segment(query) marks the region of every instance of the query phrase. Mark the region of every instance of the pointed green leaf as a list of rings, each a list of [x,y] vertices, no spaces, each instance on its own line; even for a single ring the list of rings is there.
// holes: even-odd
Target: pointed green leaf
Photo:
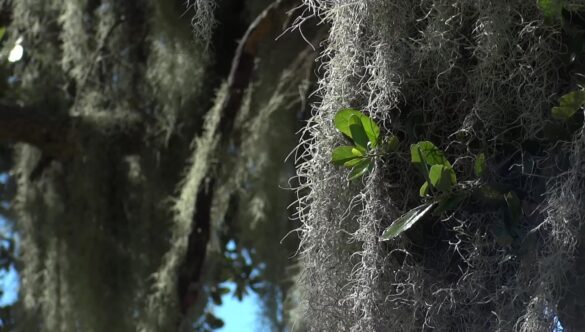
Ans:
[[[358,116],[358,117],[362,115],[362,113],[356,110],[352,109],[344,109],[336,113],[334,120],[334,124],[337,129],[341,132],[347,136],[351,138],[352,136],[349,128],[350,124],[350,118],[353,116]]]
[[[377,146],[380,134],[380,129],[376,123],[369,117],[357,110],[353,109],[343,109],[337,113],[334,120],[334,124],[337,129],[348,137],[353,138],[350,129],[350,118],[353,116],[357,116],[362,123],[363,127],[368,139],[371,143],[371,147],[373,148]]]
[[[364,153],[359,149],[355,147],[354,148],[353,146],[351,151],[354,156],[359,157],[363,157],[364,155]]]
[[[434,188],[438,189],[440,191],[445,192],[449,191],[454,183],[452,183],[452,168],[442,165],[432,165],[429,172],[429,179]]]
[[[355,165],[349,174],[349,181],[354,180],[361,177],[362,176],[371,169],[372,165],[372,162],[368,159],[363,159]]]
[[[585,90],[578,90],[567,93],[560,98],[560,106],[552,108],[552,116],[557,119],[566,120],[573,116],[585,103]]]
[[[412,209],[397,219],[387,228],[383,232],[381,240],[383,241],[391,239],[396,237],[413,226],[417,222],[423,218],[431,209],[434,205],[434,203],[427,203],[429,204],[424,204]]]
[[[433,186],[435,188],[441,191],[446,191],[449,189],[449,185],[448,180],[446,182],[447,177],[443,176],[445,172],[444,171],[445,166],[441,165],[432,165],[429,171],[429,178],[430,182]]]
[[[432,185],[436,188],[438,183],[442,182],[445,166],[443,165],[432,165],[429,171],[429,178],[431,182]]]
[[[477,177],[481,177],[484,174],[487,167],[485,155],[484,153],[480,153],[476,158],[474,165],[474,173]]]
[[[420,186],[419,193],[420,197],[423,197],[427,196],[429,189],[429,184],[426,180],[421,187]]]
[[[361,119],[363,126],[363,127],[370,142],[371,147],[374,148],[378,145],[379,140],[380,136],[380,129],[378,125],[369,117],[362,114]]]
[[[352,146],[340,146],[333,149],[332,154],[331,162],[335,165],[343,165],[347,162],[355,159],[359,157],[355,155],[354,150],[358,151],[359,154],[360,152]]]
[[[430,166],[435,165],[439,165],[452,166],[446,158],[443,152],[438,148],[431,142],[427,141],[422,141],[415,144],[411,145],[411,161],[414,165],[425,163]]]
[[[352,168],[358,164],[359,162],[363,160],[363,157],[357,157],[357,158],[350,160],[344,163],[343,166],[347,168]]]
[[[368,144],[369,140],[365,131],[362,123],[358,116],[351,116],[349,120],[350,124],[349,128],[351,133],[351,136],[356,146],[364,151],[368,151]]]
[[[4,36],[6,31],[6,27],[0,27],[0,40],[2,40]]]
[[[429,180],[428,179],[429,166],[426,162],[424,158],[424,155],[421,149],[418,144],[415,144],[411,145],[411,161],[415,167],[416,168],[424,175],[425,179]]]
[[[422,151],[419,146],[418,144],[412,144],[410,148],[411,154],[411,163],[413,164],[422,171],[425,172],[426,168],[426,163],[424,159]]]

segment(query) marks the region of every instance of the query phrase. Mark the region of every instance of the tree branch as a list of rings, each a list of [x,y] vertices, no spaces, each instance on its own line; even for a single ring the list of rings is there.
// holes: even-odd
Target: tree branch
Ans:
[[[80,151],[80,146],[79,141],[75,140],[75,133],[73,123],[73,119],[67,115],[63,115],[48,109],[42,109],[31,106],[20,106],[0,103],[0,141],[13,143],[18,142],[28,143],[37,147],[47,154],[59,158],[64,158],[74,154]]]
[[[137,149],[142,145],[144,130],[144,124],[141,118],[137,116],[135,111],[121,116],[106,112],[85,116],[72,116],[36,106],[22,106],[0,103],[0,141],[12,143],[20,142],[34,145],[50,158],[65,159],[81,154],[85,145],[97,142],[110,143],[115,143],[115,147],[129,153]]]

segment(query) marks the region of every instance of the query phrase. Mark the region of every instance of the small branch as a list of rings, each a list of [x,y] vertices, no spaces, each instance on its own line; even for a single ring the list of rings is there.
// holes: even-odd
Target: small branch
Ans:
[[[230,72],[227,79],[228,89],[228,94],[223,103],[220,125],[220,131],[223,137],[227,137],[232,130],[237,113],[240,107],[245,90],[253,79],[255,60],[257,53],[257,49],[259,44],[272,36],[276,28],[281,27],[275,23],[279,22],[276,16],[281,12],[283,7],[290,6],[299,0],[278,0],[270,4],[263,12],[262,11],[250,25],[244,34],[235,52]]]

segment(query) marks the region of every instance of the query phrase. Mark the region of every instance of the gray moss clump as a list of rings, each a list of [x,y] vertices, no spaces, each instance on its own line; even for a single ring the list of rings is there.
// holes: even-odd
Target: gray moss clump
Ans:
[[[198,38],[203,44],[207,48],[211,42],[211,38],[214,26],[216,24],[214,15],[214,11],[217,5],[214,0],[194,0],[192,1],[188,0],[187,3],[188,7],[192,7],[194,11],[194,15],[191,22],[193,27],[193,31]]]
[[[432,328],[438,331],[547,331],[552,328],[556,315],[563,315],[562,304],[567,287],[564,280],[573,268],[574,255],[582,240],[580,234],[583,215],[582,140],[580,131],[569,141],[548,143],[542,136],[545,125],[550,123],[550,109],[567,88],[567,79],[560,76],[561,40],[559,30],[546,25],[535,1],[388,1],[384,0],[334,1],[305,0],[307,13],[316,15],[331,25],[327,46],[321,56],[325,73],[317,92],[322,99],[315,107],[299,148],[303,162],[297,167],[300,178],[298,216],[302,223],[302,284],[306,323],[312,330],[411,331]],[[532,243],[517,250],[497,243],[490,227],[504,220],[496,210],[464,208],[442,220],[421,227],[423,238],[418,240],[404,236],[387,243],[378,241],[382,230],[410,207],[418,206],[421,178],[410,165],[409,157],[397,155],[380,162],[361,183],[348,183],[346,170],[330,165],[331,149],[341,144],[341,135],[335,130],[332,120],[337,110],[349,106],[358,108],[375,119],[386,131],[402,135],[404,151],[417,140],[430,140],[446,151],[457,172],[469,176],[474,155],[484,151],[496,159],[523,153],[522,144],[528,141],[540,142],[543,151],[525,157],[535,164],[531,170],[521,170],[525,180],[513,183],[523,195],[524,218],[521,231],[524,241]],[[496,180],[507,181],[514,175],[501,176],[501,170],[491,163]],[[507,165],[510,173],[517,172],[516,166]],[[560,167],[556,162],[560,159],[568,161]]]

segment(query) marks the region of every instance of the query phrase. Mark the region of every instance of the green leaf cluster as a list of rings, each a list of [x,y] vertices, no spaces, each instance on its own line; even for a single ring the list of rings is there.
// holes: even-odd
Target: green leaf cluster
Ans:
[[[422,173],[426,180],[424,184],[420,187],[419,193],[421,197],[427,196],[431,187],[441,192],[449,192],[453,186],[457,184],[457,178],[452,166],[445,156],[443,152],[435,146],[432,142],[426,141],[422,141],[415,144],[411,145],[411,161],[416,168]]]
[[[348,108],[349,109],[343,109],[336,114],[334,121],[335,127],[342,133],[348,137],[354,139],[358,139],[361,143],[366,145],[370,143],[374,149],[377,146],[380,135],[380,127],[369,117],[357,110]],[[358,137],[353,138],[356,133]],[[363,135],[367,137],[365,141]]]
[[[432,189],[433,189],[443,194],[429,202],[412,209],[394,221],[382,234],[381,240],[387,240],[395,238],[421,220],[430,212],[435,208],[435,214],[440,214],[457,207],[468,195],[464,193],[451,193],[452,187],[457,184],[457,178],[454,170],[451,164],[445,156],[444,152],[437,147],[430,141],[422,141],[411,145],[410,150],[412,164],[422,173],[426,180],[420,188],[419,193],[421,197],[426,197]]]
[[[374,150],[380,145],[380,128],[371,118],[356,110],[347,108],[340,111],[336,114],[334,121],[335,127],[351,141],[353,145],[340,146],[335,148],[332,152],[331,161],[334,165],[343,166],[351,169],[349,176],[349,180],[358,179],[373,168],[375,155]],[[384,145],[385,149],[389,151],[398,147],[398,139],[393,135],[388,142]]]
[[[439,216],[448,211],[455,209],[472,196],[473,188],[455,191],[454,187],[457,183],[457,178],[453,168],[443,152],[430,141],[422,141],[411,145],[411,163],[422,172],[426,180],[419,191],[421,197],[427,197],[432,187],[438,192],[431,201],[412,209],[394,221],[383,233],[381,240],[388,240],[398,236],[421,220],[432,211],[434,215]],[[503,194],[497,191],[496,196],[505,200],[509,208],[511,219],[518,221],[521,215],[520,202],[514,191]],[[475,160],[473,171],[478,178],[483,176],[487,169],[485,153],[479,153]],[[507,235],[511,232],[500,232]]]
[[[522,215],[521,204],[519,198],[513,191],[503,192],[487,185],[457,186],[458,180],[452,165],[441,150],[430,141],[420,141],[410,146],[411,164],[421,172],[425,179],[419,191],[420,196],[424,198],[429,197],[426,202],[410,210],[392,222],[390,226],[385,229],[381,237],[382,241],[393,239],[409,229],[430,213],[439,216],[446,212],[457,208],[476,193],[480,193],[479,198],[489,204],[507,207],[506,222],[498,227],[494,225],[493,229],[496,241],[502,244],[508,244],[515,238],[517,226]],[[351,141],[352,145],[339,146],[333,149],[331,159],[333,164],[351,169],[349,180],[356,179],[364,175],[372,168],[375,156],[397,151],[400,143],[397,137],[392,135],[381,142],[379,126],[369,117],[354,109],[343,109],[336,114],[334,121],[335,127]],[[585,102],[585,94],[574,93],[561,98],[561,107],[579,109]],[[476,157],[473,166],[473,173],[478,178],[484,177],[487,170],[486,155],[480,152]]]

